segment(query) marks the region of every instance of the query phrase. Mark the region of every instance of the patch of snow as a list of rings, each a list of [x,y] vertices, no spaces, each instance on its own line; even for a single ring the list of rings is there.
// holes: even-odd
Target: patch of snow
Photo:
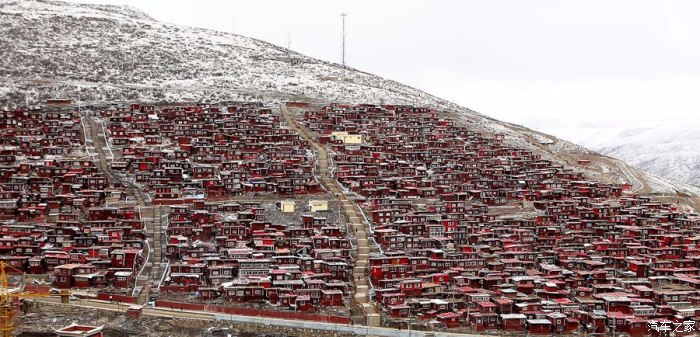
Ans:
[[[0,62],[0,105],[23,104],[27,101],[35,104],[54,96],[73,97],[87,102],[140,100],[149,101],[235,100],[274,97],[273,101],[292,100],[307,97],[323,101],[424,105],[460,113],[469,117],[476,126],[497,131],[503,127],[497,122],[467,109],[419,90],[351,68],[347,69],[345,79],[341,65],[308,57],[263,41],[227,33],[158,22],[139,11],[129,7],[92,5],[54,1],[27,0],[0,2],[0,41],[5,45],[23,46],[3,53]]]
[[[678,192],[695,195],[700,195],[700,189],[699,187],[684,183],[670,180],[669,179],[645,172],[642,173],[647,183],[648,187],[652,189],[652,192],[658,193],[669,194],[674,194]]]

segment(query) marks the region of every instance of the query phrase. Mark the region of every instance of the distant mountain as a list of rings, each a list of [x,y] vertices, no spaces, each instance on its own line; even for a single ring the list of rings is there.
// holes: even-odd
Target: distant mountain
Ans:
[[[602,153],[618,158],[642,170],[665,178],[700,186],[700,121],[664,122],[647,126],[622,130],[608,138],[606,142],[598,142],[595,148]]]
[[[651,120],[631,122],[627,120],[618,120],[612,119],[578,122],[554,119],[533,119],[526,123],[544,132],[548,132],[567,139],[575,143],[603,154],[620,159],[642,171],[646,172],[650,175],[681,183],[689,184],[700,187],[700,120],[685,119],[681,120],[667,120],[663,121]]]

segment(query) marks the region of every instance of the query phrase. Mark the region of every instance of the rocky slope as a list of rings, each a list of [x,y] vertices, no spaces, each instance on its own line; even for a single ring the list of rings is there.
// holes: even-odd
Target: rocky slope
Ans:
[[[275,93],[285,96],[301,95],[313,98],[362,102],[379,101],[428,104],[455,110],[466,110],[448,102],[404,85],[353,69],[348,70],[346,79],[342,80],[342,69],[339,65],[310,58],[262,41],[221,32],[157,22],[141,11],[128,7],[78,4],[55,1],[29,0],[16,1],[0,0],[0,42],[5,48],[0,48],[0,104],[39,102],[48,96],[68,96],[90,101],[135,99],[165,101],[207,98],[214,99],[236,98],[238,94]]]

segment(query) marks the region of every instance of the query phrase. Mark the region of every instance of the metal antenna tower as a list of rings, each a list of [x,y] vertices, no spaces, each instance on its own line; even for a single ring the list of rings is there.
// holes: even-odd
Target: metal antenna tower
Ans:
[[[342,72],[343,80],[345,77],[345,71],[346,65],[345,58],[346,38],[346,32],[345,28],[346,24],[346,17],[349,15],[345,13],[341,13],[342,23]]]

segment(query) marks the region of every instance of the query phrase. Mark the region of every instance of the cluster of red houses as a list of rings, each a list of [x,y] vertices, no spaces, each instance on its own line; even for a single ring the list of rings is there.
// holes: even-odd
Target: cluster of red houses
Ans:
[[[623,187],[586,180],[584,176],[524,149],[505,145],[503,135],[487,136],[439,115],[431,109],[399,106],[351,106],[331,105],[320,110],[305,112],[304,122],[334,154],[334,175],[346,188],[365,197],[364,210],[370,222],[379,252],[371,254],[367,271],[373,287],[372,295],[387,316],[399,320],[410,317],[430,322],[438,321],[448,328],[468,325],[477,330],[498,329],[536,333],[604,332],[608,331],[625,332],[634,336],[650,333],[647,320],[675,322],[700,320],[700,255],[700,216],[678,211],[674,206],[638,196],[623,196]],[[491,212],[495,205],[510,207],[522,215],[498,216]]]
[[[410,317],[451,327],[469,326],[477,330],[498,329],[528,333],[623,332],[636,336],[651,332],[647,322],[697,322],[700,318],[700,217],[647,197],[623,194],[623,186],[590,181],[581,174],[524,149],[507,145],[503,135],[487,135],[464,126],[427,108],[364,105],[352,106],[333,105],[305,113],[303,121],[333,153],[332,173],[345,188],[364,197],[363,209],[370,223],[374,249],[366,269],[372,286],[371,295],[389,319],[400,321]],[[237,302],[262,301],[284,308],[310,312],[324,306],[343,306],[347,297],[355,250],[344,228],[313,212],[284,225],[267,219],[270,209],[259,202],[220,201],[234,195],[269,192],[280,196],[321,192],[314,173],[315,159],[309,146],[272,111],[257,104],[203,105],[160,109],[134,104],[99,111],[111,145],[121,151],[111,165],[151,192],[155,203],[170,204],[164,251],[170,262],[161,291],[194,293],[202,300],[222,299]],[[125,205],[125,189],[114,185],[87,155],[80,114],[68,108],[61,110],[22,109],[0,112],[0,258],[15,271],[37,274],[52,273],[57,287],[130,288],[144,259],[144,232],[138,209]]]
[[[314,175],[315,159],[308,143],[290,128],[280,124],[280,115],[255,103],[233,103],[222,106],[203,104],[197,106],[160,108],[136,104],[121,108],[102,109],[99,114],[105,125],[110,144],[121,152],[120,158],[111,163],[111,168],[124,173],[153,194],[153,204],[170,204],[165,255],[171,260],[161,292],[193,293],[203,300],[220,299],[239,302],[264,301],[285,308],[304,311],[324,306],[343,306],[348,290],[347,282],[352,268],[352,247],[344,229],[328,222],[326,218],[304,214],[297,223],[286,224],[274,223],[265,220],[265,207],[256,202],[220,202],[232,196],[256,193],[271,193],[279,197],[323,192]]]
[[[169,204],[186,203],[197,198],[205,197],[209,200],[222,199],[234,195],[269,192],[281,195],[297,195],[321,192],[320,186],[313,174],[315,159],[308,144],[289,128],[280,125],[280,116],[259,104],[241,103],[219,107],[203,104],[196,106],[157,109],[153,106],[133,104],[128,107],[101,110],[100,116],[105,119],[110,141],[113,146],[122,150],[122,157],[112,163],[112,169],[127,173],[154,195],[154,203]]]
[[[266,221],[265,214],[268,210],[257,202],[223,203],[197,201],[190,205],[173,205],[169,214],[167,254],[171,261],[166,282],[160,289],[165,292],[182,292],[195,293],[203,300],[222,298],[229,301],[240,302],[263,301],[285,308],[301,311],[315,310],[321,306],[343,306],[348,290],[347,282],[351,273],[353,248],[344,228],[328,223],[326,218],[312,215],[303,215],[299,223],[282,224]]]
[[[18,109],[0,112],[0,235],[0,259],[9,265],[8,272],[36,274],[53,273],[56,287],[130,288],[143,259],[143,223],[134,207],[104,207],[107,200],[118,202],[125,198],[124,190],[111,185],[108,178],[85,153],[84,130],[79,113],[71,109],[46,111],[42,109]]]

